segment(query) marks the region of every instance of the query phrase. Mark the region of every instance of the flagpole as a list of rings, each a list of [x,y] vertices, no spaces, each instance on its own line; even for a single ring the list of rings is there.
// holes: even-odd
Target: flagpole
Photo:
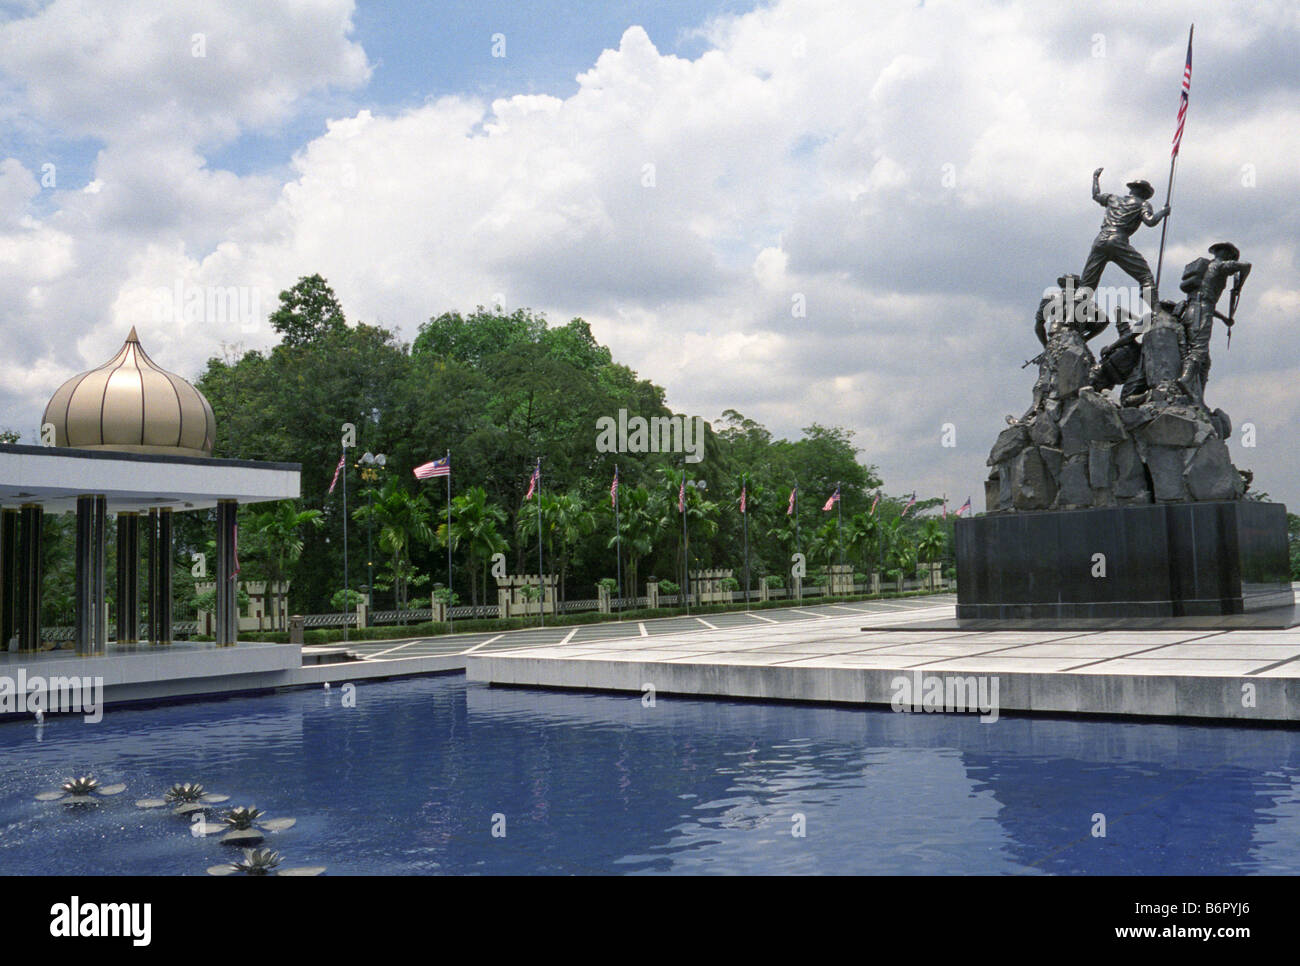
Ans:
[[[750,608],[750,576],[747,515],[747,499],[746,500],[746,505],[742,510],[744,537],[745,569],[745,579],[746,583],[745,592],[745,598],[747,610]],[[746,483],[746,477],[742,473],[742,498],[747,498]]]
[[[345,595],[344,602],[345,620],[343,626],[343,641],[348,642],[349,624],[347,613],[350,603],[350,578],[348,564],[348,539],[347,526],[348,522],[347,507],[347,485],[348,467],[346,457],[347,446],[344,442],[343,449],[343,488],[342,492],[343,510],[343,551],[345,578]],[[353,611],[355,614],[355,607],[351,607]]]
[[[447,557],[448,579],[447,618],[449,626],[449,633],[454,633],[454,620],[452,616],[453,594],[452,539],[451,473],[450,456],[450,449],[446,453],[446,459],[448,471],[447,476]]]
[[[690,598],[689,585],[689,548],[687,530],[687,520],[686,469],[685,459],[683,456],[682,471],[683,478],[679,490],[680,496],[683,533],[683,581],[681,589],[685,602],[686,615],[689,615]]]
[[[617,592],[619,597],[618,608],[618,613],[620,620],[623,607],[623,592],[621,580],[621,532],[619,512],[619,478],[618,465],[615,463],[615,482],[613,496],[616,533],[616,576]]]
[[[799,505],[798,507],[799,500],[796,480],[794,492],[794,509],[796,537],[796,553],[800,552]],[[798,589],[798,593],[797,600],[801,602],[802,598],[802,583],[800,578]]]
[[[1155,296],[1157,299],[1162,269],[1163,256],[1169,219],[1167,214],[1163,221],[1157,268],[1155,279]],[[1178,136],[1179,143],[1172,156],[1166,196],[1166,207],[1170,204],[1178,154],[1181,143],[1181,126]],[[1188,58],[1190,60],[1194,30],[1194,23],[1189,27]],[[1186,77],[1186,82],[1188,93],[1190,92],[1190,77]],[[1187,105],[1190,107],[1190,98]],[[1183,120],[1185,124],[1185,111]]]
[[[541,482],[540,475],[540,455],[536,463],[537,485],[536,491],[537,505],[538,535],[539,563],[539,626],[544,626],[544,568],[542,548]]]
[[[844,558],[842,538],[842,482],[837,482],[837,488],[836,492],[838,496],[836,501],[837,519],[837,542],[839,551],[840,565],[842,567]]]

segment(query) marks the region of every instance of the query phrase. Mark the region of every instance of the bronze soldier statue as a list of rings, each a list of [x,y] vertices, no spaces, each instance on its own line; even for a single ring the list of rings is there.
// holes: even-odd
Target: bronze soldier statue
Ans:
[[[1181,388],[1192,398],[1203,405],[1204,389],[1210,367],[1209,346],[1213,321],[1216,316],[1224,321],[1230,332],[1235,320],[1235,310],[1241,287],[1251,271],[1251,264],[1240,261],[1240,253],[1236,246],[1227,242],[1219,242],[1209,247],[1210,258],[1201,257],[1186,265],[1180,287],[1187,296],[1187,307],[1183,315],[1183,322],[1186,327],[1188,350],[1178,382]],[[1234,282],[1228,316],[1216,311],[1217,302],[1230,278]]]
[[[1090,288],[1085,288],[1079,276],[1068,273],[1057,278],[1058,291],[1044,296],[1035,312],[1035,333],[1041,345],[1047,347],[1049,334],[1057,324],[1068,324],[1078,329],[1086,342],[1109,327],[1109,320],[1105,313],[1095,302]]]
[[[1143,298],[1147,305],[1154,305],[1155,289],[1154,277],[1146,260],[1130,243],[1129,239],[1141,223],[1153,227],[1169,214],[1171,206],[1167,205],[1155,213],[1149,202],[1155,191],[1148,182],[1142,180],[1126,183],[1131,193],[1123,196],[1101,193],[1099,181],[1103,168],[1098,167],[1093,175],[1093,199],[1107,210],[1100,231],[1093,243],[1082,276],[1082,285],[1095,291],[1107,263],[1114,262],[1141,286]]]

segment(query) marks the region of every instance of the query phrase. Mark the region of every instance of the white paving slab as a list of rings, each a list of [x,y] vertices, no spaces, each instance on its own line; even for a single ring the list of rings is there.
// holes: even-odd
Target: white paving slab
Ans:
[[[996,678],[1002,710],[1281,721],[1300,721],[1300,628],[1284,631],[1006,631],[862,630],[863,614],[845,611],[842,615],[656,635],[652,647],[626,648],[610,642],[591,641],[579,651],[572,647],[542,646],[502,653],[479,652],[466,657],[468,678],[491,683],[589,689],[638,690],[649,680],[664,694],[676,693],[732,697],[889,704],[901,671],[926,678]],[[888,618],[895,626],[952,615],[952,608],[925,607],[908,614],[868,614],[871,625]],[[1243,701],[1243,684],[1250,687],[1253,703]]]

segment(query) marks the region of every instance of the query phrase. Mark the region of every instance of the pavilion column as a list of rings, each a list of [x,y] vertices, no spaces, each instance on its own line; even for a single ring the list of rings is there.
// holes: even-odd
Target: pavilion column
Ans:
[[[158,643],[160,639],[159,610],[157,604],[157,591],[159,583],[159,551],[158,540],[159,510],[150,508],[145,518],[147,563],[148,567],[148,592],[147,639],[152,643]]]
[[[160,644],[172,644],[173,609],[172,588],[173,554],[172,527],[172,510],[168,506],[159,510],[156,544],[156,565],[151,565],[155,582],[151,586],[151,624],[154,628],[153,642]]]
[[[237,516],[237,501],[223,499],[217,503],[217,554],[215,579],[215,642],[219,645],[232,645],[236,643],[238,626],[237,586],[237,575],[234,570],[235,564],[235,531]]]
[[[0,511],[0,651],[7,650],[10,641],[17,632],[18,626],[19,573],[18,558],[18,534],[19,510],[6,508]]]
[[[20,650],[35,650],[40,644],[43,569],[42,550],[43,520],[43,507],[28,503],[21,508],[21,532],[19,544],[18,633],[18,645]]]
[[[138,576],[139,552],[139,514],[135,512],[122,512],[117,514],[117,544],[116,567],[117,582],[116,633],[118,643],[136,643],[138,639],[140,619]]]
[[[77,498],[74,573],[74,587],[76,618],[75,648],[79,654],[105,654],[107,650],[107,615],[105,582],[106,560],[106,498],[101,495],[82,495]]]

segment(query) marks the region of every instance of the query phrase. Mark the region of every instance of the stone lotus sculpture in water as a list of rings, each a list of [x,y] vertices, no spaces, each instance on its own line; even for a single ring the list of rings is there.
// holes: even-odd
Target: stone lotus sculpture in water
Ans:
[[[181,816],[189,815],[195,812],[205,811],[212,805],[228,801],[230,796],[207,792],[201,783],[176,783],[167,790],[162,798],[142,799],[136,802],[137,807],[145,809],[155,809],[173,805],[172,813]]]
[[[257,876],[273,875],[282,876],[314,876],[322,874],[325,870],[324,866],[310,867],[279,868],[282,859],[279,852],[263,848],[243,849],[242,859],[233,862],[212,866],[207,869],[208,874],[218,876],[241,874]]]
[[[71,805],[96,804],[99,800],[97,796],[113,796],[125,791],[126,785],[121,783],[101,786],[93,776],[82,776],[65,780],[58,789],[40,793],[35,796],[38,801],[59,801]]]
[[[262,842],[265,833],[283,832],[296,824],[295,818],[265,819],[263,810],[250,806],[232,808],[218,822],[196,821],[192,829],[194,835],[201,837],[225,833],[220,840],[223,844],[239,846],[252,846]]]

